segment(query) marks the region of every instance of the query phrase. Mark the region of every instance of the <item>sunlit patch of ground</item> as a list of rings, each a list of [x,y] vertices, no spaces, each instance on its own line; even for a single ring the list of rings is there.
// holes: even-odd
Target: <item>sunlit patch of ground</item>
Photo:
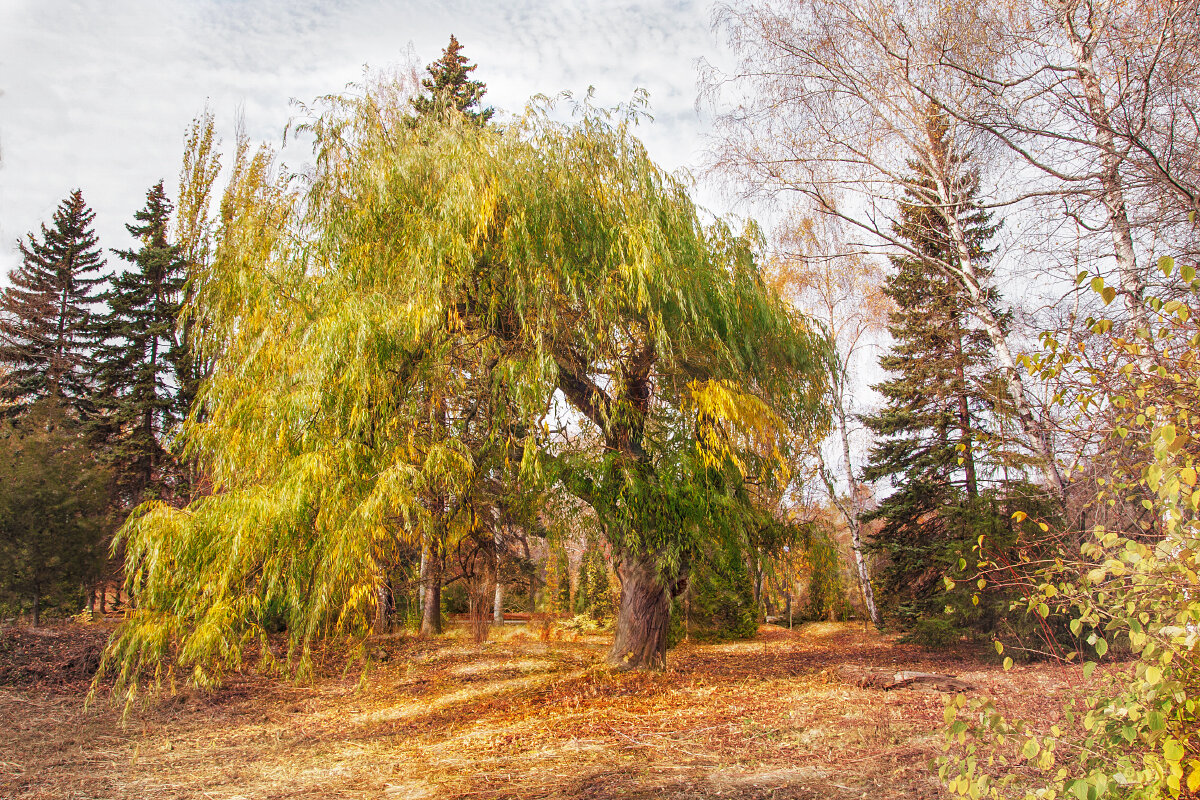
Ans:
[[[926,764],[939,753],[943,697],[933,692],[864,690],[841,682],[835,669],[840,663],[955,674],[995,696],[1038,700],[1057,696],[1076,679],[1074,667],[1030,666],[1008,673],[967,653],[928,653],[845,624],[818,624],[792,630],[765,626],[754,641],[715,645],[684,644],[673,651],[663,673],[611,673],[601,665],[607,641],[599,636],[549,644],[506,628],[496,640],[476,647],[458,632],[431,642],[392,636],[375,642],[375,661],[364,681],[355,673],[297,686],[252,675],[237,676],[215,694],[186,693],[134,711],[122,725],[119,710],[103,704],[85,713],[81,687],[0,690],[0,798],[54,798],[495,798],[935,798],[940,791]]]

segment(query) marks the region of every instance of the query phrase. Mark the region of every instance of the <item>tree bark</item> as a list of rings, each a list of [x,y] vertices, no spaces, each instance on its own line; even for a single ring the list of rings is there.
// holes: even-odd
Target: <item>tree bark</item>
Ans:
[[[862,543],[860,517],[862,513],[860,498],[860,486],[854,473],[846,412],[846,405],[841,395],[845,384],[839,383],[837,409],[839,420],[840,443],[845,466],[849,492],[848,504],[850,513],[847,517],[860,587],[870,620],[877,630],[882,628],[882,619],[876,603]]]
[[[608,664],[619,669],[660,669],[664,667],[670,616],[671,588],[664,583],[652,556],[641,556],[626,552],[620,556],[617,571],[621,586],[621,598],[613,645],[607,657]]]
[[[973,499],[977,497],[977,480],[973,455],[974,444],[970,422],[970,411],[967,397],[965,393],[966,379],[963,361],[963,330],[955,323],[955,342],[956,354],[955,373],[959,388],[958,399],[958,421],[964,449],[962,454],[965,473],[966,489],[968,498]]]
[[[32,627],[36,628],[40,627],[40,592],[35,591],[33,595],[32,611],[31,615],[32,623]]]
[[[1094,128],[1095,142],[1101,154],[1101,200],[1110,218],[1113,247],[1122,294],[1138,328],[1149,331],[1150,323],[1143,300],[1144,284],[1143,276],[1138,272],[1131,227],[1120,169],[1123,159],[1119,152],[1104,91],[1092,58],[1092,49],[1076,28],[1074,13],[1078,3],[1059,0],[1059,22],[1069,42],[1075,62],[1076,74],[1082,87],[1088,116]]]
[[[429,555],[426,565],[426,575],[423,587],[423,598],[421,622],[419,633],[423,636],[432,636],[442,633],[442,629],[440,608],[441,604],[440,599],[442,572],[442,559],[439,553],[434,552]]]
[[[848,482],[848,494],[845,502],[840,499],[832,477],[818,446],[816,453],[819,473],[826,485],[830,500],[838,509],[846,521],[850,534],[859,586],[870,621],[878,630],[882,630],[882,618],[877,606],[865,557],[861,533],[859,493],[859,486],[853,472],[850,459],[850,447],[844,407],[839,396],[836,404],[840,422],[843,456],[846,466],[846,478]]]
[[[504,589],[500,574],[500,557],[501,539],[498,527],[494,532],[493,539],[494,552],[493,557],[493,574],[495,582],[493,609],[493,624],[502,624],[504,620],[503,601]]]
[[[391,591],[387,577],[381,574],[378,579],[377,586],[377,603],[374,628],[376,634],[387,633],[390,623],[390,607]]]

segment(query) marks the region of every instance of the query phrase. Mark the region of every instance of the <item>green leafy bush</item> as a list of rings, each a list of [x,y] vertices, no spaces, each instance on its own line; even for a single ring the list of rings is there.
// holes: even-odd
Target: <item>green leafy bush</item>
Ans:
[[[1051,336],[1044,337],[1045,352],[1029,361],[1033,370],[1052,377],[1071,369],[1080,375],[1074,396],[1063,396],[1098,426],[1107,428],[1106,451],[1120,455],[1103,475],[1095,478],[1094,508],[1101,510],[1139,503],[1149,514],[1115,531],[1102,524],[1093,525],[1076,553],[1047,562],[1021,603],[1026,614],[1045,620],[1059,613],[1083,644],[1067,658],[1087,658],[1085,647],[1096,655],[1082,667],[1089,678],[1110,650],[1127,649],[1128,660],[1110,666],[1088,695],[1068,700],[1061,723],[1043,729],[1002,716],[990,700],[956,698],[946,707],[946,756],[940,760],[939,773],[953,795],[963,797],[1080,798],[1160,798],[1200,790],[1200,706],[1197,649],[1200,639],[1200,493],[1197,489],[1197,435],[1200,431],[1200,330],[1195,317],[1200,289],[1194,269],[1160,261],[1165,276],[1179,275],[1166,300],[1150,297],[1143,310],[1149,323],[1116,336],[1110,319],[1087,320],[1102,345],[1089,353],[1067,351]],[[1097,276],[1090,285],[1108,305],[1117,294]]]
[[[928,618],[919,621],[899,640],[904,643],[914,644],[931,649],[944,649],[960,641],[966,632],[953,624],[950,620],[942,618]]]

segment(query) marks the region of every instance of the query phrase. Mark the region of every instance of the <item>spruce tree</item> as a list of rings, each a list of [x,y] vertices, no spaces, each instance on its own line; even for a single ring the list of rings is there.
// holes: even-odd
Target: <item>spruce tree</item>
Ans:
[[[92,225],[95,216],[77,188],[56,209],[51,226],[42,225],[40,238],[32,233],[18,243],[23,263],[9,274],[10,285],[0,294],[0,361],[6,372],[0,384],[0,408],[8,416],[26,411],[38,398],[57,397],[79,418],[89,418],[93,412],[92,306],[97,302],[97,286],[104,280],[101,270],[105,264]]]
[[[421,115],[436,114],[448,106],[454,108],[479,125],[486,124],[494,114],[494,108],[480,108],[480,103],[486,90],[486,84],[469,78],[478,65],[469,65],[468,59],[461,54],[462,46],[452,34],[449,43],[438,60],[427,66],[429,77],[421,81],[424,93],[412,99],[413,108]]]
[[[909,162],[914,173],[894,231],[912,245],[912,254],[891,258],[895,270],[883,290],[896,303],[888,324],[895,344],[879,363],[892,377],[874,387],[886,401],[880,412],[863,418],[878,438],[864,473],[867,480],[891,479],[895,491],[863,519],[880,519],[883,525],[873,538],[873,546],[887,555],[882,594],[891,598],[892,611],[907,621],[943,610],[943,578],[974,538],[967,510],[980,494],[977,462],[994,409],[995,395],[987,390],[986,375],[991,365],[987,335],[970,324],[968,296],[960,283],[936,265],[954,259],[946,212],[929,201],[932,178],[923,163]],[[966,233],[977,264],[985,264],[991,253],[986,246],[998,227],[978,204],[978,177],[966,166],[967,154],[955,151],[943,121],[933,115],[929,122],[931,137],[961,177],[956,208],[951,210]]]
[[[111,287],[104,295],[108,309],[98,326],[101,341],[98,347],[102,401],[106,413],[103,423],[116,465],[124,501],[135,504],[151,486],[165,492],[172,487],[174,462],[163,443],[180,417],[179,391],[182,383],[180,370],[187,362],[175,330],[186,277],[186,265],[179,248],[168,240],[168,225],[173,209],[161,181],[149,190],[145,207],[135,214],[135,222],[125,227],[139,242],[137,249],[112,251],[130,267],[111,277]]]

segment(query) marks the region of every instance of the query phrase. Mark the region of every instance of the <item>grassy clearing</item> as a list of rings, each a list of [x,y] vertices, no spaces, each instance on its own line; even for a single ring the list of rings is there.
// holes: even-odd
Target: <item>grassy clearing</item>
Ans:
[[[765,626],[754,641],[717,645],[684,645],[671,652],[666,672],[612,674],[601,666],[606,638],[544,643],[507,627],[482,646],[471,644],[460,631],[430,642],[398,637],[374,641],[375,662],[367,676],[334,674],[302,687],[254,675],[235,676],[216,694],[186,692],[133,712],[123,725],[114,707],[81,708],[86,684],[76,680],[0,691],[0,796],[8,798],[495,798],[735,797],[742,798],[935,798],[941,793],[926,764],[940,752],[943,697],[935,692],[865,690],[843,683],[834,669],[842,664],[955,674],[1027,714],[1076,683],[1078,669],[1058,666],[1019,667],[1009,673],[967,652],[931,653],[843,624],[810,624],[794,631]]]

